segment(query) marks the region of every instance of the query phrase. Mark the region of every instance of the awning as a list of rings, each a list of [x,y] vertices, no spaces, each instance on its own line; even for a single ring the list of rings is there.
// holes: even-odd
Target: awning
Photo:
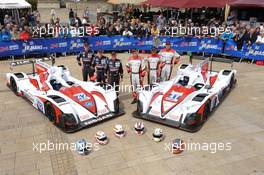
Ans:
[[[240,7],[264,7],[264,0],[229,0],[228,4],[231,6]]]
[[[0,9],[20,9],[31,8],[31,3],[30,5],[27,1],[23,0],[10,0],[12,1],[6,0],[0,0]]]
[[[226,2],[226,0],[148,0],[144,2],[144,3],[152,5],[154,7],[163,7],[180,8],[196,8],[209,7],[220,8],[225,6]]]
[[[142,4],[145,0],[108,0],[108,3],[115,4],[131,4],[138,5]]]
[[[242,7],[264,7],[264,0],[148,0],[142,3],[149,4],[154,7],[162,7],[181,8],[198,8],[207,7],[218,8],[222,8],[226,6],[226,4],[231,6]]]

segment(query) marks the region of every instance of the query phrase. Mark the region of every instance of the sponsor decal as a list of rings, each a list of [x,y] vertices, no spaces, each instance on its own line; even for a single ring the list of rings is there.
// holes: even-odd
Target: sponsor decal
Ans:
[[[30,93],[28,89],[26,89],[23,93],[23,95],[33,103],[34,101],[34,96]]]
[[[98,111],[99,114],[103,114],[108,112],[106,108],[102,109]]]
[[[115,67],[120,67],[120,62],[115,62]]]
[[[106,119],[112,117],[112,114],[108,114],[106,115],[100,116],[96,118],[95,118],[92,120],[90,120],[83,123],[86,125],[91,125],[92,124]]]
[[[180,116],[173,114],[172,114],[168,116],[170,117],[168,118],[175,120],[175,121],[179,121],[180,117]]]
[[[81,119],[79,120],[84,121],[89,119],[89,115],[87,114],[86,115],[82,115],[78,117]]]
[[[152,109],[151,112],[152,115],[157,115],[157,116],[161,115],[161,112],[160,112],[156,110]]]
[[[94,105],[95,104],[91,101],[88,102],[87,103],[86,101],[85,106],[90,107]]]
[[[39,110],[43,113],[45,113],[45,110],[43,102],[39,99],[37,97],[36,101],[36,105]]]
[[[80,93],[73,95],[80,101],[82,101],[89,100],[89,96],[88,98],[84,93]]]
[[[181,93],[173,91],[167,98],[167,100],[175,101],[179,101],[177,100],[184,94],[182,93]]]

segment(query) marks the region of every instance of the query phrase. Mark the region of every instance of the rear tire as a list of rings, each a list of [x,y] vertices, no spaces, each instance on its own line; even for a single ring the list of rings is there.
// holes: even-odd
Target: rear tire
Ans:
[[[55,110],[50,102],[47,102],[45,106],[46,115],[51,122],[55,123],[56,118],[56,114]]]
[[[12,77],[10,79],[10,86],[12,91],[17,95],[18,95],[17,86],[15,79]]]

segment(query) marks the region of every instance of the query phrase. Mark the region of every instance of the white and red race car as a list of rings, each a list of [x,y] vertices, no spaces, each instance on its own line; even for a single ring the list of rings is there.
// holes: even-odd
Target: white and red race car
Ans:
[[[153,87],[146,87],[141,91],[139,93],[139,98],[137,106],[137,110],[133,113],[134,117],[145,119],[185,130],[192,132],[198,131],[202,126],[204,122],[208,119],[208,115],[216,108],[226,94],[230,92],[236,82],[236,70],[231,69],[229,70],[222,70],[218,72],[209,70],[209,58],[204,60],[195,66],[191,64],[184,64],[179,67],[175,78],[169,81],[153,85]]]
[[[6,73],[7,84],[15,94],[24,97],[30,101],[34,107],[40,111],[48,117],[50,121],[66,132],[72,132],[93,124],[124,114],[124,112],[118,107],[120,106],[118,98],[114,89],[110,86],[105,86],[103,87],[97,83],[81,81],[71,76],[70,72],[67,67],[62,65],[58,66],[52,66],[40,60],[33,60],[35,61],[13,62],[12,65],[33,64],[33,73],[29,74],[23,73]]]

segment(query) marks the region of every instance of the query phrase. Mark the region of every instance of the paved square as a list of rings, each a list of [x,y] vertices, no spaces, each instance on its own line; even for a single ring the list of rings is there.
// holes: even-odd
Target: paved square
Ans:
[[[144,175],[153,175],[157,174],[161,175],[190,174],[200,175],[253,174],[259,175],[264,174],[264,73],[264,67],[243,63],[235,63],[234,68],[238,70],[237,78],[238,82],[235,89],[231,92],[198,133],[190,133],[179,130],[147,121],[143,121],[147,129],[146,135],[136,136],[133,132],[133,125],[138,119],[132,117],[131,113],[136,109],[136,105],[131,105],[131,96],[125,92],[120,93],[120,97],[125,109],[126,114],[122,116],[72,134],[66,134],[61,131],[50,123],[46,117],[36,110],[28,103],[23,99],[14,95],[6,86],[5,73],[9,71],[9,61],[0,61],[0,82],[0,175],[24,174],[26,175],[35,174],[48,175],[52,174],[57,175],[87,175],[107,174],[122,175]],[[75,143],[78,139],[83,138],[90,142],[95,143],[94,134],[100,129],[104,130],[110,138],[110,143],[104,146],[100,146],[98,151],[93,151],[89,156],[79,156],[76,151],[66,150],[57,150],[45,151],[41,153],[33,150],[33,144],[50,142],[55,143]],[[209,151],[185,151],[179,155],[173,155],[166,149],[166,145],[174,138],[182,138],[185,142],[204,143],[231,143],[232,151],[218,151],[214,154]],[[58,58],[56,64],[64,64],[69,67],[72,73],[76,77],[81,78],[81,72],[75,60],[75,55],[62,58]],[[118,123],[123,124],[128,132],[126,137],[122,139],[115,138],[112,132],[112,127]],[[161,127],[165,133],[166,137],[164,141],[160,143],[155,143],[151,140],[152,136],[152,131],[157,127]],[[31,71],[31,65],[16,67],[14,71],[23,71],[27,72]],[[125,64],[129,54],[118,54],[118,57],[123,60],[123,64]],[[227,66],[222,63],[214,63],[214,68],[219,69]],[[129,75],[125,73],[123,84],[129,84]],[[182,62],[188,62],[187,58],[183,57]],[[177,66],[174,66],[174,75]]]

